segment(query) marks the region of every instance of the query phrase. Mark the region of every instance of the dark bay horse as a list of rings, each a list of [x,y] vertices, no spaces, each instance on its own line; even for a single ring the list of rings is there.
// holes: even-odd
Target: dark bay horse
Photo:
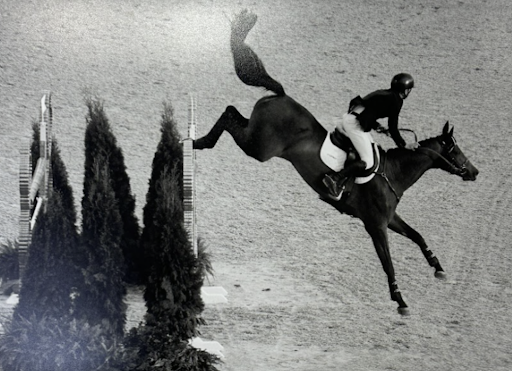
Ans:
[[[233,20],[231,27],[231,48],[238,77],[247,85],[262,87],[274,93],[257,101],[249,119],[242,116],[235,107],[229,105],[208,134],[194,142],[194,149],[213,148],[224,130],[230,133],[239,147],[248,155],[262,162],[276,156],[288,160],[306,182],[319,194],[320,198],[341,212],[361,219],[372,240],[388,279],[391,299],[398,303],[398,311],[402,314],[407,314],[407,306],[399,291],[389,250],[387,229],[409,238],[419,246],[429,265],[434,268],[436,277],[443,278],[445,274],[437,258],[429,248],[420,234],[403,221],[395,211],[401,196],[411,186],[429,169],[438,168],[457,175],[464,180],[475,180],[478,172],[458,147],[448,123],[445,124],[440,135],[420,142],[420,147],[415,151],[397,148],[384,151],[380,149],[381,165],[371,182],[354,186],[349,196],[337,201],[331,200],[321,179],[331,170],[320,160],[320,149],[328,132],[307,109],[285,94],[283,86],[267,74],[260,59],[244,41],[256,21],[256,15],[243,11]]]

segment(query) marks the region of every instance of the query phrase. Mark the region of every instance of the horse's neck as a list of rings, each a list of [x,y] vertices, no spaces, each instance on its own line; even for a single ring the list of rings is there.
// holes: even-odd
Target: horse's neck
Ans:
[[[403,193],[420,179],[426,171],[432,168],[434,164],[433,158],[422,151],[413,151],[402,149],[394,149],[389,151],[387,156],[389,164],[386,169],[388,178],[394,183],[398,192]]]

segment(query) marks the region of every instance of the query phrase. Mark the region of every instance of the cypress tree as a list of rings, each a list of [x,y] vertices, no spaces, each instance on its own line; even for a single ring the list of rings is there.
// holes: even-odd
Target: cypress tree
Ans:
[[[170,169],[165,167],[156,184],[157,196],[157,204],[152,220],[153,232],[150,242],[147,246],[147,257],[152,263],[148,281],[144,294],[146,302],[148,315],[148,324],[165,328],[170,337],[179,341],[187,340],[197,335],[197,325],[201,323],[199,317],[204,307],[200,294],[202,283],[202,273],[199,268],[183,224],[183,211],[178,182],[180,171],[174,166]]]
[[[197,325],[204,323],[199,315],[205,307],[200,295],[203,275],[188,238],[183,219],[182,182],[182,168],[183,154],[171,106],[166,103],[162,117],[161,139],[154,157],[151,177],[144,210],[144,227],[141,240],[147,263],[147,281],[144,297],[147,306],[146,323],[128,337],[127,346],[137,349],[138,355],[137,370],[151,370],[158,366],[165,369],[202,370],[216,370],[214,364],[218,362],[217,357],[206,352],[192,348],[188,343],[189,339],[198,335]]]
[[[88,113],[86,119],[88,125],[85,138],[87,154],[85,168],[85,178],[91,176],[93,160],[100,155],[106,158],[109,174],[122,221],[122,229],[120,245],[123,252],[126,267],[124,278],[126,282],[136,284],[142,283],[141,268],[142,260],[142,253],[139,248],[140,228],[135,212],[135,199],[131,191],[130,180],[127,173],[122,150],[118,147],[117,142],[104,111],[103,105],[99,100],[86,99]]]
[[[70,253],[76,242],[76,232],[74,223],[67,218],[62,216],[67,213],[64,209],[61,192],[55,191],[50,194],[46,207],[47,211],[39,216],[34,229],[25,271],[22,280],[19,302],[15,309],[14,318],[18,316],[28,318],[34,315],[39,319],[48,316],[58,319],[67,318],[71,311],[71,301],[70,296],[76,271],[70,261]]]
[[[85,284],[79,291],[78,296],[75,300],[75,318],[84,319],[92,326],[100,324],[106,327],[107,331],[120,336],[124,334],[124,327],[126,320],[126,305],[124,301],[126,290],[123,279],[124,275],[124,262],[120,245],[122,230],[122,222],[114,192],[111,183],[110,174],[106,160],[103,156],[98,156],[91,167],[92,173],[84,182],[84,194],[82,202],[82,243],[86,256],[83,272]]]
[[[144,227],[141,236],[141,249],[144,254],[144,260],[145,276],[149,275],[149,269],[153,263],[148,257],[146,253],[152,243],[153,238],[152,236],[158,233],[153,223],[153,218],[156,212],[158,192],[156,188],[157,183],[161,175],[166,167],[173,163],[178,167],[182,167],[183,150],[179,142],[179,136],[174,119],[174,114],[172,106],[168,103],[164,103],[164,108],[161,121],[161,137],[154,156],[152,164],[152,171],[149,183],[149,188],[146,197],[146,203],[143,209],[143,221]],[[181,193],[182,185],[182,180],[178,179],[179,183],[178,189]]]
[[[52,144],[51,162],[52,166],[52,180],[53,189],[61,194],[63,206],[64,216],[74,225],[76,225],[77,217],[72,187],[69,183],[69,178],[67,170],[61,156],[59,145],[57,140],[53,137]]]
[[[58,319],[69,315],[71,308],[70,295],[81,274],[75,264],[75,250],[78,239],[78,234],[76,228],[76,213],[73,200],[72,189],[69,184],[67,170],[61,158],[57,141],[53,139],[54,144],[51,153],[51,163],[52,189],[49,193],[47,203],[38,216],[32,237],[32,242],[29,248],[29,255],[20,293],[20,300],[14,314],[27,318],[34,313],[38,319],[45,313]],[[34,142],[32,148],[39,156],[39,125],[33,124]]]
[[[174,119],[174,114],[172,106],[168,103],[164,103],[164,110],[161,117],[161,136],[152,164],[152,171],[149,183],[149,188],[146,197],[146,203],[143,214],[144,228],[143,234],[151,224],[152,219],[156,208],[158,193],[156,189],[156,185],[165,168],[171,164],[175,164],[176,168],[181,169],[183,165],[183,150],[180,141],[180,137],[177,128],[177,124]],[[182,179],[178,178],[178,196],[182,198]]]
[[[5,333],[0,339],[0,362],[4,370],[32,370],[36,371],[57,370],[68,370],[85,371],[95,369],[118,369],[109,367],[123,361],[122,347],[118,347],[119,341],[124,333],[125,314],[122,255],[119,245],[121,220],[105,163],[105,158],[101,157],[93,163],[92,183],[86,187],[89,191],[83,203],[85,234],[83,245],[79,243],[76,228],[76,216],[72,192],[56,140],[51,153],[53,189],[49,194],[44,213],[39,216],[34,230],[26,268],[22,283],[19,303],[15,309],[12,321],[5,325]],[[34,124],[35,142],[32,147],[34,162],[39,156],[39,127]],[[75,301],[72,294],[79,294]],[[80,270],[78,264],[84,269]]]

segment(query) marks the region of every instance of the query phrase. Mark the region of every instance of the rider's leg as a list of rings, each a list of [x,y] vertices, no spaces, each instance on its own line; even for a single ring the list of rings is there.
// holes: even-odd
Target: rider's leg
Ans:
[[[342,187],[338,183],[341,179],[352,176],[357,176],[367,169],[373,167],[374,163],[373,150],[372,146],[373,140],[370,133],[363,131],[356,117],[351,114],[344,114],[341,124],[336,127],[336,129],[344,133],[350,139],[361,159],[351,163],[339,172],[326,175],[324,182],[333,197],[339,198],[342,190]]]
[[[337,128],[337,130],[341,130],[351,141],[353,145],[360,157],[362,162],[364,162],[364,169],[368,169],[374,166],[374,161],[373,150],[372,146],[373,140],[369,132],[364,132],[356,117],[351,114],[345,114],[341,123]]]

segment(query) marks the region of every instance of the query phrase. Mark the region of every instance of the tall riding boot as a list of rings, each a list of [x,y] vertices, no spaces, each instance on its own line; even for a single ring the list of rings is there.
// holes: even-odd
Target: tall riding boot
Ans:
[[[342,180],[353,176],[355,177],[361,174],[366,168],[366,162],[359,160],[349,164],[345,168],[338,172],[333,172],[325,176],[323,180],[324,185],[327,187],[332,197],[338,200],[340,197],[343,190],[343,184]]]

